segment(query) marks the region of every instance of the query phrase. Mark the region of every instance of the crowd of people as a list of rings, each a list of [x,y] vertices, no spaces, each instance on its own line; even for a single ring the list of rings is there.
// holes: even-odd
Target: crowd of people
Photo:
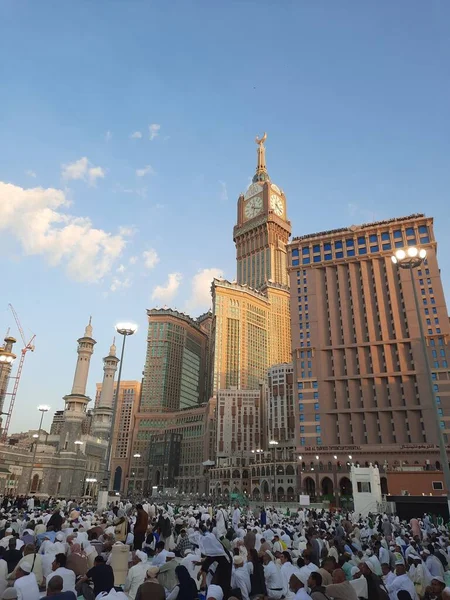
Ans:
[[[33,498],[3,498],[0,511],[0,599],[37,600],[44,598],[60,600],[198,600],[450,600],[450,533],[442,518],[428,515],[402,523],[398,517],[379,514],[362,518],[358,514],[300,508],[293,512],[272,508],[251,509],[199,503],[186,506],[145,501],[134,505],[129,501],[117,501],[105,511],[74,501],[50,499],[37,507]]]

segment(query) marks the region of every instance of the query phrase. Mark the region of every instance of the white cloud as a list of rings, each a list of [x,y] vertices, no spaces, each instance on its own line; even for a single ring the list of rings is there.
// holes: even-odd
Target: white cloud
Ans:
[[[151,141],[155,139],[155,138],[159,136],[159,133],[161,126],[160,124],[153,124],[149,125],[149,138]]]
[[[37,176],[36,172],[32,170],[28,170],[24,173],[28,176],[34,178],[38,177]]]
[[[220,187],[221,187],[220,200],[223,201],[227,201],[228,199],[228,194],[226,182],[222,181],[219,181]]]
[[[121,273],[125,272],[126,268],[123,264],[119,264],[121,265],[116,269],[116,272]]]
[[[159,300],[165,303],[169,302],[173,299],[177,292],[183,276],[179,273],[172,273],[168,275],[168,279],[166,284],[161,286],[156,286],[153,291],[151,298],[154,300]]]
[[[142,257],[143,255],[144,263],[145,267],[149,269],[153,269],[160,260],[156,250],[152,249],[143,252]]]
[[[25,189],[15,185],[0,182],[0,230],[13,236],[20,244],[25,255],[43,255],[51,266],[63,264],[69,277],[77,281],[94,283],[102,279],[112,268],[115,261],[121,254],[125,246],[125,241],[122,235],[113,235],[101,229],[95,228],[88,217],[77,217],[63,212],[70,204],[63,191],[51,188],[35,188]]]
[[[138,257],[136,256],[131,256],[129,260],[129,264],[133,265],[137,263],[138,259]]]
[[[91,164],[87,157],[83,157],[78,160],[68,164],[62,165],[62,178],[65,180],[82,180],[86,181],[91,185],[95,185],[98,178],[105,178],[105,172],[102,167],[94,166]]]
[[[113,135],[112,137],[112,132],[109,130],[108,130],[105,135],[105,141],[108,142],[112,139]]]
[[[211,284],[214,278],[223,278],[223,272],[220,268],[212,268],[207,268],[199,270],[193,278],[191,284],[191,294],[187,304],[188,310],[197,309],[203,310],[211,307],[212,300],[211,297]]]
[[[122,280],[116,277],[114,277],[110,287],[110,291],[113,292],[117,291],[121,289],[125,289],[131,287],[131,280],[128,278]]]
[[[130,237],[134,235],[138,232],[138,229],[133,225],[129,226],[120,226],[119,229],[119,234],[122,236],[126,237]]]
[[[152,166],[150,165],[148,165],[144,167],[144,168],[136,170],[136,174],[138,177],[142,177],[149,174],[151,175],[155,175],[155,172]]]
[[[136,131],[129,135],[129,137],[132,139],[138,139],[142,138],[142,132],[140,131]]]

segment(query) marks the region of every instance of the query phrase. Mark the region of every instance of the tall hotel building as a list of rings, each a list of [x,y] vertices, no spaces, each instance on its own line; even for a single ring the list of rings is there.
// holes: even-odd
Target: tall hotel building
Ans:
[[[216,396],[219,390],[232,388],[257,390],[266,377],[268,366],[291,361],[291,348],[289,302],[289,284],[286,249],[292,227],[287,217],[286,197],[280,188],[270,180],[265,161],[265,136],[257,141],[257,168],[251,184],[245,193],[239,196],[237,210],[237,223],[234,228],[233,237],[236,247],[237,271],[237,282],[215,279],[212,288],[214,317],[212,331],[214,346],[212,391]]]
[[[292,338],[297,448],[301,457],[299,486],[302,491],[315,495],[349,491],[349,482],[345,471],[347,462],[395,466],[405,464],[423,466],[429,459],[435,467],[440,467],[433,403],[428,391],[427,377],[412,286],[416,286],[441,419],[440,424],[446,436],[450,431],[449,319],[440,276],[432,218],[418,214],[395,219],[297,237],[289,244]],[[409,270],[398,269],[390,260],[394,250],[415,245],[426,248],[427,258],[421,266],[413,270],[413,282]],[[386,480],[382,474],[382,486],[386,492]]]

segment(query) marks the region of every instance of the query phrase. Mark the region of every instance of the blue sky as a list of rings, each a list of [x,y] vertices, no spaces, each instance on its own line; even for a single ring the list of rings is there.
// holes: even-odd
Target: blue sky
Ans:
[[[450,173],[449,2],[402,0],[396,2],[318,1],[168,1],[103,0],[70,2],[23,0],[3,0],[0,6],[0,76],[0,220],[3,284],[0,329],[14,325],[6,303],[13,302],[26,330],[37,334],[35,353],[27,358],[12,425],[14,431],[38,425],[37,403],[47,402],[54,410],[63,408],[62,396],[71,391],[77,341],[91,313],[97,345],[91,365],[88,393],[93,396],[116,320],[136,320],[141,329],[129,342],[123,377],[140,379],[145,356],[146,308],[167,304],[195,315],[208,308],[208,281],[216,272],[234,278],[235,262],[232,235],[238,194],[246,188],[256,163],[254,137],[268,131],[267,164],[272,180],[285,190],[294,235],[419,212],[434,216],[441,265],[447,296],[450,288],[450,242],[448,238]]]

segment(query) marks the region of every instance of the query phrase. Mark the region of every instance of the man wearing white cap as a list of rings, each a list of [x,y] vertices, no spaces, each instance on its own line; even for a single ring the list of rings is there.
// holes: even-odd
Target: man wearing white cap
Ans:
[[[138,550],[134,553],[133,562],[133,566],[129,569],[124,586],[124,590],[127,594],[130,600],[135,600],[136,594],[139,587],[144,581],[146,576],[146,572],[148,567],[147,560],[148,558],[145,552]]]
[[[223,600],[224,595],[221,587],[217,585],[211,584],[208,588],[206,596],[206,600]]]
[[[251,589],[251,584],[249,572],[247,568],[244,568],[244,560],[242,556],[238,555],[233,557],[233,569],[231,579],[231,586],[232,590],[237,589],[241,590],[242,600],[249,600],[249,597]],[[233,596],[233,591],[231,593]]]
[[[291,590],[295,595],[293,600],[312,600],[311,596],[309,596],[306,590],[309,576],[307,576],[307,573],[300,573],[298,570],[291,575],[289,582],[289,586]]]
[[[14,583],[14,587],[17,592],[17,596],[18,600],[39,600],[40,596],[39,588],[34,573],[31,573],[31,565],[28,563],[23,563],[19,569],[17,570],[16,579]]]
[[[390,596],[391,600],[397,600],[397,595],[399,591],[404,590],[408,592],[413,600],[419,600],[416,592],[414,584],[411,580],[406,571],[406,567],[403,559],[397,559],[395,562],[396,567],[395,571],[396,575],[395,579],[393,580],[391,584],[386,586]]]

